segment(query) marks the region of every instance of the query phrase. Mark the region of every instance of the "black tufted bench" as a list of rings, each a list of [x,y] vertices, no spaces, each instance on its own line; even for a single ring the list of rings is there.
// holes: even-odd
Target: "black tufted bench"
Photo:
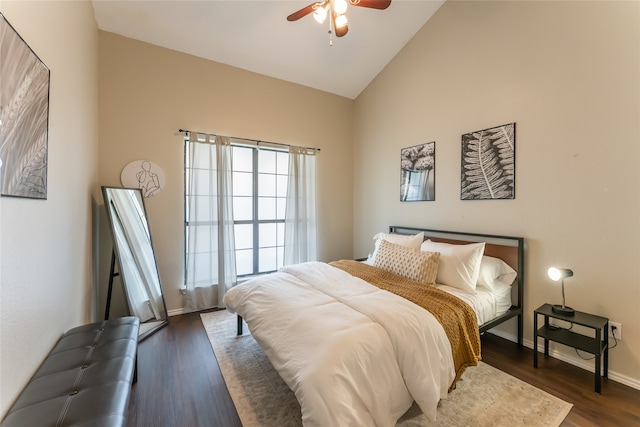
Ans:
[[[137,317],[117,318],[73,328],[64,334],[44,361],[11,408],[1,425],[3,427],[59,426],[90,427],[125,426],[131,384],[135,381],[139,322]]]

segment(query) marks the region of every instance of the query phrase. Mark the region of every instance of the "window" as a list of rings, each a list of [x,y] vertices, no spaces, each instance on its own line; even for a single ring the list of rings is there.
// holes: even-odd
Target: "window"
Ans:
[[[283,266],[284,244],[284,227],[289,156],[287,152],[232,143],[232,166],[235,249],[237,276],[243,277],[276,271]],[[189,238],[197,232],[197,226],[203,224],[185,222],[186,249],[195,245],[189,245]],[[217,262],[217,248],[204,250],[201,255],[210,261],[214,269]],[[189,168],[198,166],[189,164],[190,155],[185,155],[185,164],[186,176],[189,176]],[[186,207],[190,206],[189,197],[193,197],[185,191]],[[212,182],[212,192],[216,191]]]
[[[275,271],[283,265],[284,235],[284,226],[288,172],[288,153],[265,149],[258,149],[254,147],[234,146],[232,163],[233,177],[233,198],[237,273],[239,277]]]

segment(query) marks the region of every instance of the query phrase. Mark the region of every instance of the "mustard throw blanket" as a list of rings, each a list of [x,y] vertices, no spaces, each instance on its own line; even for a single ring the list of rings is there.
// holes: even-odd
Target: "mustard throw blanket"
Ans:
[[[381,289],[386,290],[404,298],[424,308],[434,315],[445,330],[451,345],[456,376],[448,391],[453,390],[457,381],[467,367],[476,365],[481,358],[481,350],[479,330],[475,313],[469,305],[453,295],[434,287],[402,277],[383,269],[356,261],[348,260],[341,260],[328,263]]]

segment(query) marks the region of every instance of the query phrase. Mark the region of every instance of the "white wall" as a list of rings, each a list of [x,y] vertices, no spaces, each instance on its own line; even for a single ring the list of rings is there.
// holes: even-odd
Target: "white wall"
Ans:
[[[39,200],[1,197],[0,202],[0,278],[0,418],[4,415],[19,393],[64,331],[92,319],[92,190],[96,187],[98,163],[98,33],[91,4],[87,2],[65,1],[1,1],[0,11],[51,71],[50,89],[48,151],[48,200]]]
[[[566,281],[567,303],[577,309],[605,316],[623,325],[623,339],[610,354],[612,377],[640,388],[640,264],[640,175],[637,168],[640,157],[640,2],[475,2],[447,1],[356,101],[354,135],[354,239],[356,256],[365,256],[372,248],[372,235],[394,225],[524,236],[526,241],[525,339],[532,340],[532,311],[545,302],[559,303],[561,290],[546,277],[547,266],[572,267],[576,276]],[[460,201],[461,134],[516,121],[516,200]],[[436,201],[399,203],[400,148],[436,140]],[[579,360],[571,349],[553,345],[562,357]],[[514,322],[503,331],[515,335]]]

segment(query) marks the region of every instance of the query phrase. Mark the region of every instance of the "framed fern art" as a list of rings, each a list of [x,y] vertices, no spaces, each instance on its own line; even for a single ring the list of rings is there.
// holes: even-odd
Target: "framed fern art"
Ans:
[[[461,186],[461,200],[515,199],[515,123],[511,123],[462,135]]]
[[[400,201],[431,201],[435,200],[435,142],[427,143],[406,148],[401,149],[401,174]]]
[[[50,71],[8,22],[0,12],[0,166],[0,188],[2,196],[10,196],[41,199],[47,199],[47,155]]]

